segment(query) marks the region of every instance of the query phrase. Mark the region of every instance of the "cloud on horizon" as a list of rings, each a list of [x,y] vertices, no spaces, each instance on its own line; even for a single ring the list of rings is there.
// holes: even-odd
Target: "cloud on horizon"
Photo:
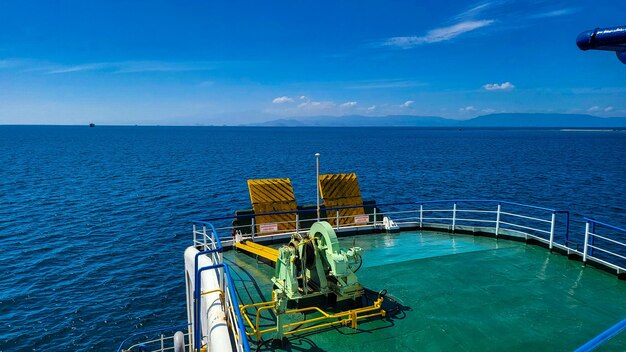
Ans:
[[[294,102],[294,99],[291,98],[287,96],[282,96],[274,99],[272,101],[273,104],[281,104],[289,102]]]
[[[346,108],[353,107],[357,105],[357,102],[355,101],[348,101],[350,102],[346,102],[340,105],[340,107]]]
[[[509,91],[514,89],[516,85],[514,85],[508,81],[501,84],[494,83],[492,84],[486,84],[482,86],[485,90],[490,91]]]

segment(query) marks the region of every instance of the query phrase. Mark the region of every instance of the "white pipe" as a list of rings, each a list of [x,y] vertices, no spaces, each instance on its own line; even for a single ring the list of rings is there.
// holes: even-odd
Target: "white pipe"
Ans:
[[[222,303],[219,291],[201,295],[201,311],[198,315],[201,324],[203,337],[202,341],[209,346],[209,351],[232,351],[230,335],[224,312],[222,309]],[[187,295],[191,294],[193,297],[187,299],[188,311],[192,314],[187,318],[190,323],[195,324],[193,312],[194,272],[194,260],[195,256],[199,251],[193,247],[188,247],[184,252],[186,274],[191,278],[188,283]],[[217,274],[218,270],[206,270],[201,273],[201,292],[207,292],[224,288],[219,285],[220,281]],[[198,259],[198,268],[214,265],[210,257],[202,254]]]

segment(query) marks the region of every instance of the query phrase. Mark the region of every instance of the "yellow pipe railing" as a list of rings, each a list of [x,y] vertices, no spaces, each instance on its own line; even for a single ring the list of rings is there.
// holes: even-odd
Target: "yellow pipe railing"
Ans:
[[[352,329],[356,329],[358,325],[358,320],[379,316],[384,317],[386,313],[382,308],[383,297],[379,297],[371,306],[335,313],[328,313],[318,307],[310,307],[288,310],[283,313],[284,315],[314,311],[322,315],[322,316],[283,325],[282,328],[287,329],[294,326],[300,326],[306,324],[314,323],[326,320],[339,319],[337,320],[284,332],[284,335],[290,335],[298,333],[327,327],[340,324],[347,327],[349,323]],[[245,305],[240,305],[240,310],[247,323],[253,332],[246,332],[246,336],[255,336],[259,341],[262,334],[277,331],[277,327],[260,330],[259,326],[260,322],[260,315],[262,311],[270,309],[276,309],[277,301],[264,302]],[[253,324],[246,312],[249,308],[257,308],[255,316],[255,323]],[[363,313],[369,313],[371,314],[359,315]]]

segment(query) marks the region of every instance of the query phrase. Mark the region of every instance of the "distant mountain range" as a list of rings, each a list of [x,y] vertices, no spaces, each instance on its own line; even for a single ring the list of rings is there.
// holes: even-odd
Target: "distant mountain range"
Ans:
[[[466,120],[456,120],[433,116],[392,115],[375,117],[358,115],[298,117],[272,120],[260,123],[248,124],[248,126],[287,127],[305,127],[309,126],[328,127],[460,127],[507,128],[626,128],[626,117],[618,117],[606,118],[583,114],[546,114],[524,113],[500,113],[480,116]]]

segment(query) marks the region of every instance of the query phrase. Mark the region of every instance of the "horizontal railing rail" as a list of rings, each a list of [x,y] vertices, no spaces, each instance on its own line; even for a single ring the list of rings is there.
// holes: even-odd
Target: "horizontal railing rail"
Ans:
[[[470,225],[494,228],[496,237],[503,231],[537,239],[548,244],[551,250],[555,245],[564,249],[569,241],[569,212],[555,209],[502,200],[473,199],[459,200],[432,200],[412,202],[390,203],[335,207],[322,207],[320,220],[329,221],[337,230],[382,225],[382,217],[391,215],[397,224],[406,225],[450,225],[453,232],[457,227]],[[316,209],[299,209],[290,211],[241,214],[210,218],[202,222],[220,224],[215,228],[227,236],[220,238],[229,244],[233,241],[232,237],[239,231],[244,238],[249,237],[253,239],[259,236],[281,237],[308,230],[308,225],[317,220]],[[276,228],[262,231],[256,217],[295,214],[295,219],[271,222]],[[561,231],[561,236],[565,238],[559,243],[555,240],[556,228],[556,215],[565,214],[564,227]],[[343,215],[341,210],[357,208],[373,210],[364,212],[363,216],[367,216],[366,222],[358,215]],[[379,207],[388,207],[390,211],[380,212]],[[502,211],[503,206],[508,211]],[[228,239],[228,232],[232,235]]]

